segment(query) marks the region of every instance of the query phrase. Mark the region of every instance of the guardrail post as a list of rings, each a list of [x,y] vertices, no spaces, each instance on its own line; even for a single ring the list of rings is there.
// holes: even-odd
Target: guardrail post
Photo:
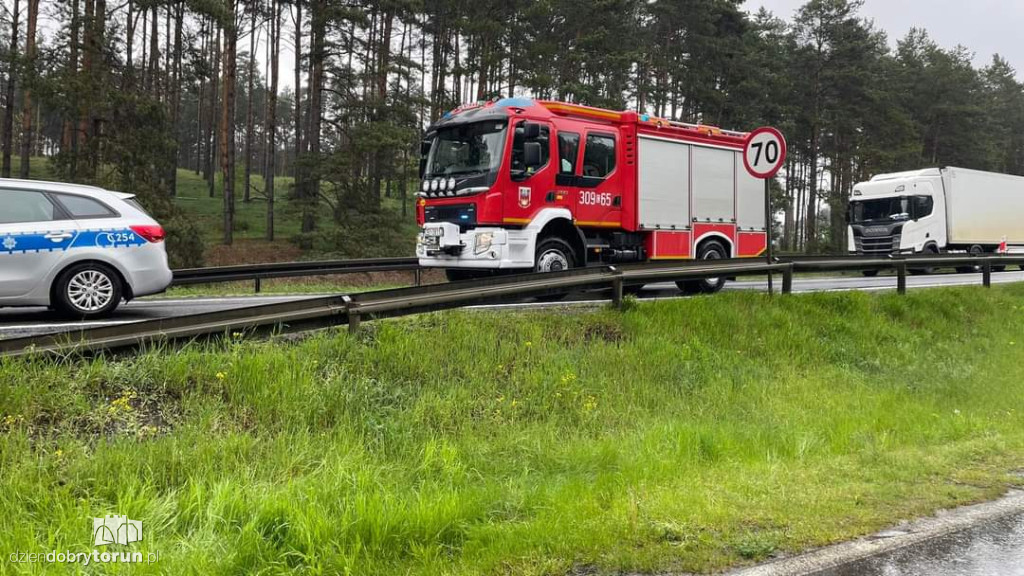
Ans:
[[[782,290],[782,294],[792,294],[792,289],[793,281],[794,267],[792,263],[791,263],[783,269]]]
[[[255,293],[260,293],[261,291],[261,278],[257,276],[254,280],[254,287]]]
[[[907,286],[906,282],[907,272],[906,261],[900,261],[896,263],[897,281],[897,290],[898,294],[902,295],[906,294]]]
[[[983,287],[991,287],[992,262],[987,258],[982,264],[983,280]]]
[[[361,323],[361,315],[357,312],[350,309],[348,312],[348,325],[350,334],[355,334],[359,332]]]
[[[422,280],[422,270],[418,268],[414,270],[414,285],[417,286],[421,286]]]
[[[621,310],[623,306],[623,281],[621,276],[616,276],[612,281],[613,294],[612,297],[613,304],[617,309]]]

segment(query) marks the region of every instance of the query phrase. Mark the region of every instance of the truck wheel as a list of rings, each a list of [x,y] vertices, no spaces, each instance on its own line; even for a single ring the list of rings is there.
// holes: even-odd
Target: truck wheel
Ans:
[[[535,252],[535,272],[556,272],[573,268],[575,260],[572,248],[568,243],[557,237],[548,237],[540,241]],[[555,293],[536,297],[536,300],[543,302],[555,302],[564,298],[568,293]]]
[[[981,266],[973,265],[975,266],[965,266],[957,267],[956,270],[959,273],[977,273],[981,271]],[[977,257],[984,255],[984,249],[979,245],[972,245],[968,251],[968,255]]]
[[[572,247],[568,243],[557,237],[551,237],[542,240],[537,247],[535,259],[535,272],[556,272],[573,268],[575,260]]]
[[[936,270],[935,267],[908,269],[911,275],[927,275],[934,274]],[[922,251],[922,255],[927,256],[931,256],[939,254],[939,251],[937,247],[933,245],[927,245]]]
[[[69,317],[84,319],[100,318],[110,314],[120,305],[123,289],[119,276],[107,266],[96,263],[86,263],[71,267],[60,275],[54,285],[53,304],[60,313]]]
[[[701,293],[708,294],[715,293],[721,290],[726,281],[726,277],[718,277],[699,280],[687,281],[680,281],[676,283],[680,290],[686,294],[697,294]],[[724,246],[717,241],[709,241],[702,245],[698,254],[698,259],[703,260],[717,260],[727,258],[727,252]]]

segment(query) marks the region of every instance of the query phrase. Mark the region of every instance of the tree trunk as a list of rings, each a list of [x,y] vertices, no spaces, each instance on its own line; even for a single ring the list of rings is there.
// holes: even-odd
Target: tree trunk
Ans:
[[[233,242],[235,177],[235,131],[234,127],[237,31],[234,18],[235,10],[235,0],[226,0],[230,21],[224,29],[223,68],[222,90],[223,94],[220,142],[220,152],[223,181],[223,243],[230,246]]]
[[[77,152],[77,141],[74,126],[77,118],[73,111],[76,105],[72,104],[72,108],[64,112],[64,117],[62,121],[61,152],[70,158],[71,167],[69,176],[71,181],[75,180],[74,161]],[[79,34],[79,0],[71,0],[72,12],[69,40],[69,56],[65,71],[65,78],[70,80],[77,75]]]
[[[299,185],[300,173],[299,159],[303,151],[302,130],[301,87],[302,37],[302,0],[295,0],[294,35],[294,52],[295,56],[294,71],[294,107],[295,157],[293,162],[296,185]]]
[[[174,143],[174,161],[169,168],[168,183],[170,196],[176,196],[177,170],[180,160],[181,141],[179,123],[181,97],[183,24],[185,9],[184,0],[177,0],[174,5],[175,14],[172,80],[169,87],[171,98],[171,126]]]
[[[246,104],[246,129],[244,147],[244,179],[243,202],[248,204],[251,200],[252,150],[254,126],[253,101],[255,65],[256,33],[256,20],[257,10],[255,5],[251,5],[250,30],[250,48],[249,53]]]
[[[33,116],[34,116],[31,85],[35,76],[36,38],[36,31],[38,15],[39,0],[28,0],[27,7],[26,40],[25,57],[28,81],[23,85],[22,126],[22,134],[20,168],[20,178],[25,179],[29,178],[32,149]]]
[[[148,88],[156,97],[158,101],[161,96],[161,90],[159,78],[160,52],[159,54],[159,24],[158,9],[155,5],[151,8],[150,29],[150,48],[149,52],[150,56],[148,78]]]
[[[14,108],[15,88],[17,77],[18,31],[19,0],[14,0],[12,20],[10,52],[9,56],[7,86],[5,101],[5,112],[3,126],[3,142],[2,177],[7,178],[11,176],[13,137]]]
[[[214,197],[215,193],[216,168],[218,160],[218,144],[217,129],[218,121],[216,112],[218,104],[221,50],[220,46],[221,38],[221,28],[215,24],[217,28],[213,49],[213,73],[211,77],[210,104],[209,109],[210,119],[209,123],[210,137],[208,167],[208,175],[209,197]]]
[[[310,4],[311,39],[309,97],[309,124],[307,138],[307,147],[311,162],[318,162],[320,151],[320,136],[322,116],[322,90],[324,69],[326,21],[323,0],[314,0]],[[307,168],[303,170],[305,174],[303,186],[303,209],[301,229],[302,233],[309,234],[315,229],[315,219],[319,202],[319,175]]]
[[[272,0],[272,13],[270,46],[271,44],[270,84],[268,97],[267,116],[268,151],[265,190],[267,204],[266,239],[271,242],[275,239],[274,228],[274,206],[276,163],[276,115],[277,101],[281,19],[279,0]]]

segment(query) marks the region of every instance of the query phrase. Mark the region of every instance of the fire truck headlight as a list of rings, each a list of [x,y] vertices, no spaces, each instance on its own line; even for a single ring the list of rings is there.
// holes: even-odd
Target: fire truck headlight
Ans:
[[[492,245],[493,239],[493,233],[487,232],[489,233],[480,233],[475,236],[474,249],[474,254],[478,255],[488,251]]]
[[[437,192],[439,190],[440,186],[440,179],[434,179],[431,183],[431,191]]]
[[[430,181],[428,180],[424,180],[421,185],[421,190],[424,192],[428,192],[430,188]]]
[[[450,177],[447,181],[447,189],[450,190],[454,190],[456,186],[456,182],[454,178]]]

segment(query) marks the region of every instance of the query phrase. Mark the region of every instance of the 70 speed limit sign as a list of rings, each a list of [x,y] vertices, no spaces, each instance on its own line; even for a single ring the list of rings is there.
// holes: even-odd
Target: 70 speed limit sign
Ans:
[[[777,129],[770,127],[763,127],[750,132],[747,137],[744,149],[744,164],[747,171],[756,178],[767,179],[774,177],[781,168],[785,160],[786,154],[786,143],[784,137]]]

